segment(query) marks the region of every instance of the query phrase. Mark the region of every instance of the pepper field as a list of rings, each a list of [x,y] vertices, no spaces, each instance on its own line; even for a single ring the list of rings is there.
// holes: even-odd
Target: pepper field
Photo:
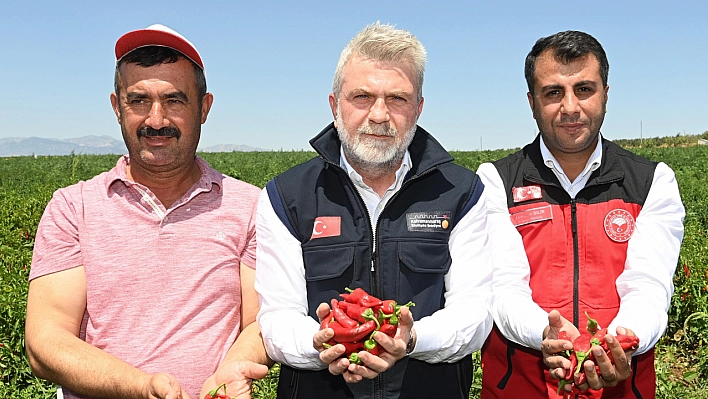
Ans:
[[[24,352],[24,326],[28,275],[36,229],[44,208],[56,189],[87,179],[114,166],[118,155],[72,155],[0,158],[0,376],[0,398],[55,398],[55,387],[32,376]],[[645,142],[645,148],[631,149],[649,159],[665,162],[675,171],[686,210],[685,236],[674,280],[675,290],[670,311],[668,328],[657,347],[656,358],[658,398],[708,398],[708,177],[708,146],[672,147],[657,147]],[[262,187],[274,175],[315,155],[310,152],[270,152],[248,153],[200,153],[213,167],[226,174]],[[453,152],[457,163],[474,170],[481,163],[503,157],[513,150]],[[253,397],[259,399],[274,398],[278,369],[276,365],[266,379],[255,382]],[[481,373],[478,355],[475,361],[475,376],[470,398],[478,397]]]

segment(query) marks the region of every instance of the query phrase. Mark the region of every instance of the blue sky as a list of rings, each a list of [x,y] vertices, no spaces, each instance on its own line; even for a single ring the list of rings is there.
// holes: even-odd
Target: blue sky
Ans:
[[[413,32],[427,48],[428,58],[424,89],[425,106],[418,123],[432,133],[449,150],[475,150],[519,147],[532,140],[537,130],[527,103],[522,61],[537,38],[570,29],[587,31],[604,45],[610,63],[608,112],[602,131],[610,139],[702,133],[708,129],[708,2],[704,1],[394,1],[139,1],[60,1],[4,2],[0,9],[0,137],[50,137],[63,139],[88,135],[108,135],[121,140],[119,127],[108,103],[113,81],[115,40],[125,32],[160,22],[178,31],[195,44],[205,61],[209,89],[216,100],[202,132],[201,146],[239,144],[274,150],[309,149],[308,141],[332,120],[327,100],[339,52],[362,27],[378,20]]]

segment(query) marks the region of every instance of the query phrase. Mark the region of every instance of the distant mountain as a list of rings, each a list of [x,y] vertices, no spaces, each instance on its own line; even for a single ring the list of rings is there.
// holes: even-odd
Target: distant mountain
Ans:
[[[95,136],[91,135],[82,137],[65,139],[57,139],[33,137],[25,138],[16,137],[4,138],[0,138],[0,156],[58,155],[68,155],[72,153],[77,154],[123,154],[127,153],[127,149],[123,141],[117,140],[109,136]],[[245,145],[225,144],[201,148],[198,150],[203,152],[262,151],[269,151],[262,149],[256,148]]]
[[[57,139],[33,137],[25,138],[14,137],[8,138],[0,138],[0,156],[17,156],[40,155],[69,155],[72,151],[76,154],[123,154],[127,153],[127,149],[122,141],[116,140],[109,136],[88,136],[76,138],[64,139]]]
[[[198,151],[203,152],[229,152],[238,151],[242,152],[263,151],[270,151],[263,149],[257,148],[246,145],[228,144],[221,144],[200,148],[199,147]]]

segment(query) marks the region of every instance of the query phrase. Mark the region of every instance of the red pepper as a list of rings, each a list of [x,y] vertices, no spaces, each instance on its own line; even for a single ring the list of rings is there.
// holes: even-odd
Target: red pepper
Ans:
[[[381,306],[383,301],[369,294],[364,290],[360,288],[356,288],[354,291],[348,288],[344,288],[351,294],[345,300],[351,303],[357,303],[364,307],[368,307]]]
[[[339,302],[339,306],[344,310],[349,317],[361,323],[367,322],[363,316],[364,312],[368,309],[356,303],[343,302]]]
[[[591,318],[586,312],[588,323],[586,330],[580,330],[580,336],[573,341],[573,350],[570,356],[571,364],[575,364],[574,371],[572,374],[567,372],[559,383],[558,393],[560,394],[565,384],[572,383],[572,393],[576,393],[580,392],[577,387],[587,382],[587,376],[582,366],[586,360],[594,361],[595,357],[590,348],[596,346],[600,346],[609,358],[612,364],[614,364],[613,356],[605,339],[607,332],[607,328],[599,328],[597,321]],[[618,335],[615,337],[624,351],[638,346],[639,340],[636,336]],[[564,332],[559,332],[558,339],[569,339],[569,336]],[[578,374],[578,379],[576,383],[572,381],[573,374]],[[595,370],[598,375],[602,374],[598,365],[596,365]],[[564,391],[564,398],[567,396]]]
[[[225,383],[220,385],[220,386],[213,390],[208,392],[205,396],[204,399],[231,399],[230,397],[226,395],[226,385]],[[218,391],[223,387],[224,393],[223,395],[219,394],[218,395]]]
[[[333,320],[332,312],[330,311],[326,317],[322,319],[321,323],[320,330],[325,330],[323,329],[329,328],[329,325]]]
[[[337,299],[332,298],[331,303],[332,307],[331,311],[334,318],[337,322],[344,327],[354,327],[358,325],[357,321],[349,317],[342,308],[339,307]]]
[[[623,350],[626,350],[637,347],[639,343],[639,338],[635,336],[621,335],[617,335],[615,338],[620,344]]]
[[[378,344],[370,350],[368,352],[376,356],[380,356],[381,352],[382,353],[386,351]]]
[[[586,352],[590,350],[591,346],[591,342],[592,337],[589,333],[585,331],[581,331],[580,336],[573,341],[573,349],[577,352]]]
[[[387,322],[384,322],[381,326],[379,330],[381,332],[391,337],[394,337],[398,327]]]
[[[350,293],[348,294],[340,294],[347,302],[352,303],[359,303],[360,299],[366,295],[368,296],[367,292],[361,288],[357,288],[353,290],[349,289],[351,288],[346,287],[345,290]]]
[[[364,342],[364,348],[365,350],[370,352],[375,348],[379,345],[378,344],[373,338],[373,333],[372,336]]]
[[[340,343],[347,342],[356,342],[361,340],[376,329],[377,325],[375,320],[370,320],[356,327],[346,328],[337,322],[330,323],[329,327],[334,330],[334,340]]]
[[[631,349],[636,349],[639,343],[639,338],[635,336],[622,335],[618,335],[614,338],[619,342],[622,349],[624,351]],[[603,349],[606,353],[612,364],[615,364],[614,358],[608,344],[603,340],[602,345],[601,345]]]
[[[380,308],[383,313],[388,315],[392,315],[397,310],[396,307],[397,303],[393,300],[383,300]]]
[[[573,352],[570,356],[571,365],[570,369],[566,371],[564,378],[566,380],[572,381],[574,373],[578,365],[578,360],[577,356],[575,352]]]
[[[369,339],[364,342],[364,349],[370,353],[376,356],[378,356],[385,351],[378,342],[375,341],[373,337],[374,334],[372,334]]]
[[[584,369],[583,368],[583,372],[580,373],[578,377],[578,381],[577,381],[576,385],[581,385],[587,382],[587,376]],[[597,375],[601,375],[601,372],[599,366],[595,366],[595,370]]]

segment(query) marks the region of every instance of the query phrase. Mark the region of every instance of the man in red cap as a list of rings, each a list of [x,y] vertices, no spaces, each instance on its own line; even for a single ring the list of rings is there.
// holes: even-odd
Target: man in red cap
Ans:
[[[195,154],[202,128],[214,99],[207,91],[202,58],[194,46],[182,36],[163,25],[155,25],[125,34],[116,43],[115,92],[109,97],[129,153],[120,158],[115,168],[92,179],[57,191],[48,205],[39,225],[30,275],[26,327],[26,346],[31,367],[35,375],[61,385],[65,398],[201,398],[224,383],[229,397],[250,397],[251,380],[266,376],[268,362],[255,318],[259,308],[255,289],[255,209],[260,189],[220,174]]]

